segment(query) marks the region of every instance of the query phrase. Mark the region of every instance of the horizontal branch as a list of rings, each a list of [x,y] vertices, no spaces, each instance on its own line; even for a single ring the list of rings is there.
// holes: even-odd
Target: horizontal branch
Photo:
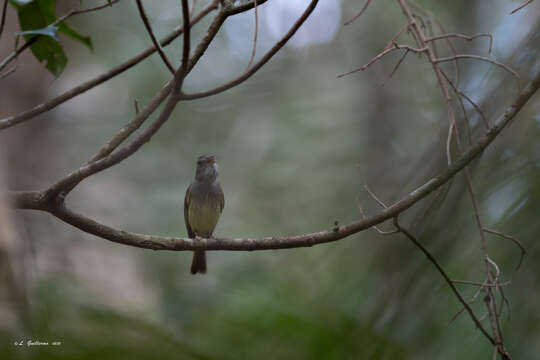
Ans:
[[[257,238],[222,238],[193,240],[185,238],[165,237],[140,234],[118,230],[90,219],[67,208],[62,204],[52,202],[38,192],[8,192],[8,196],[14,208],[40,210],[48,212],[65,222],[83,231],[114,242],[137,247],[158,250],[173,250],[177,251],[201,249],[210,250],[235,250],[244,251],[278,249],[305,247],[339,240],[383,222],[398,215],[450,180],[454,175],[462,170],[492,142],[504,128],[517,114],[540,86],[540,71],[532,81],[527,84],[514,101],[496,120],[491,128],[472,146],[459,158],[437,176],[432,178],[397,202],[374,215],[343,226],[335,226],[328,230],[314,233],[292,236]]]

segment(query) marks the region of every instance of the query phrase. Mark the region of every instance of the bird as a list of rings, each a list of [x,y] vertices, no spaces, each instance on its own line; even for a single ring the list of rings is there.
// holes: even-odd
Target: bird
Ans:
[[[196,168],[195,178],[186,191],[184,202],[184,217],[186,228],[189,238],[193,239],[202,238],[211,238],[215,228],[223,210],[225,204],[224,195],[220,184],[217,180],[219,169],[215,155],[211,154],[206,154],[198,157]],[[204,250],[194,250],[192,262],[190,270],[192,274],[200,273],[205,274],[207,269],[206,262],[206,255]]]

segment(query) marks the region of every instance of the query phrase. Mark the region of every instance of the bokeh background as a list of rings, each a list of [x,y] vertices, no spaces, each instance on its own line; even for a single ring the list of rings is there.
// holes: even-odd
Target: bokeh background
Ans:
[[[127,247],[90,236],[44,213],[11,210],[0,203],[0,354],[6,359],[476,359],[491,356],[491,346],[465,314],[450,322],[460,305],[436,271],[410,242],[400,235],[384,236],[368,230],[337,242],[309,248],[276,251],[208,253],[209,271],[205,276],[189,275],[191,253],[151,251]],[[360,218],[359,205],[370,215],[379,209],[363,188],[364,183],[390,204],[445,167],[446,112],[429,63],[420,57],[410,54],[392,79],[385,81],[401,54],[392,54],[366,71],[337,79],[337,75],[359,67],[380,51],[406,21],[394,1],[374,1],[364,15],[351,25],[343,26],[364,4],[356,1],[322,0],[312,16],[292,41],[252,78],[236,88],[213,97],[180,104],[162,130],[136,154],[115,167],[86,179],[69,197],[70,206],[103,223],[129,231],[170,236],[186,236],[183,217],[183,193],[193,178],[196,156],[213,151],[218,157],[227,206],[214,234],[226,237],[257,237],[315,232]],[[520,251],[509,241],[488,235],[490,253],[500,266],[511,311],[505,310],[502,323],[507,348],[516,359],[533,359],[540,351],[540,220],[540,100],[538,93],[506,130],[471,167],[484,222],[490,228],[512,234],[522,241],[528,252],[520,271],[515,270]],[[133,100],[144,106],[170,76],[156,54],[134,68],[35,119],[0,132],[0,187],[12,189],[42,189],[81,164],[134,114]],[[0,117],[11,115],[49,99],[125,61],[151,45],[133,1],[122,0],[109,9],[69,19],[70,26],[93,38],[94,52],[64,36],[60,38],[70,61],[62,76],[55,79],[27,51],[19,58],[16,73],[0,81]],[[523,85],[540,67],[540,1],[510,16],[521,1],[460,1],[420,0],[420,4],[438,15],[448,32],[477,33],[492,32],[495,38],[492,58],[509,64],[521,74]],[[426,212],[432,196],[400,218],[456,279],[483,281],[479,236],[462,174],[455,179],[447,195]],[[243,72],[250,56],[254,26],[253,11],[228,19],[205,56],[186,80],[186,91],[209,89]],[[489,64],[466,60],[460,63],[462,89],[480,104],[492,122],[516,93],[515,79]],[[286,30],[308,1],[270,0],[259,8],[258,57],[265,52]],[[179,1],[144,2],[157,35],[161,38],[181,23]],[[10,7],[0,49],[3,59],[13,48],[12,34],[18,30],[15,11]],[[460,52],[487,55],[488,41],[480,38],[472,42],[453,41]],[[14,346],[14,341],[61,341],[61,346]],[[209,18],[193,28],[193,43],[204,35]],[[181,40],[165,49],[171,59],[180,59]],[[470,111],[473,137],[481,133],[479,118]],[[58,16],[79,2],[58,1]],[[465,297],[473,296],[475,287],[460,286]],[[473,306],[480,317],[484,312],[481,299]],[[85,8],[96,3],[82,1]]]

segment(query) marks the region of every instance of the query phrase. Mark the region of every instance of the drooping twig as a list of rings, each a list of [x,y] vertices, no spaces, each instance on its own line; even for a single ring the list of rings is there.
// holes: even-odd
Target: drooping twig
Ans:
[[[516,267],[516,270],[520,270],[519,269],[522,263],[524,257],[527,253],[525,248],[524,247],[518,239],[510,235],[505,234],[494,230],[489,229],[484,227],[483,230],[485,232],[499,236],[506,239],[510,240],[515,244],[517,245],[520,250],[520,259]]]
[[[495,65],[503,69],[508,72],[514,76],[517,82],[518,90],[520,85],[520,77],[518,73],[506,65],[502,63],[486,57],[476,55],[466,54],[460,54],[449,57],[441,58],[434,59],[436,63],[440,63],[445,62],[452,61],[460,59],[474,59],[490,63]]]
[[[442,267],[433,256],[413,235],[400,225],[397,216],[394,219],[394,224],[399,231],[403,234],[417,247],[421,250],[428,259],[435,267],[439,272],[451,289],[454,294],[465,309],[477,327],[492,344],[495,344],[495,340],[487,332],[482,325],[480,321],[476,316],[471,308],[461,295],[455,286],[453,282],[446,273]]]
[[[371,2],[371,0],[366,0],[366,1],[360,11],[351,19],[345,22],[344,25],[348,25],[350,24],[360,17],[365,11]]]
[[[316,7],[318,0],[312,0],[303,13],[285,35],[257,62],[247,71],[235,79],[213,89],[190,94],[182,94],[182,100],[194,100],[218,94],[227,90],[243,82],[249,78],[271,59],[288,41],[296,32]]]
[[[161,45],[155,36],[152,28],[141,0],[136,0],[137,7],[139,11],[139,14],[142,20],[154,46],[161,58],[163,62],[172,74],[174,74],[175,70],[161,46]]]
[[[252,49],[251,55],[248,63],[245,70],[246,71],[250,68],[253,63],[256,53],[257,42],[259,27],[258,13],[257,0],[253,0],[254,4],[254,14],[255,22],[254,35]]]
[[[443,76],[447,81],[454,91],[458,97],[461,97],[468,101],[473,107],[477,112],[482,120],[485,128],[487,131],[489,128],[489,124],[487,120],[487,118],[482,110],[476,102],[475,102],[469,97],[464,93],[458,89],[448,77],[445,73],[445,72],[441,70],[441,72]]]

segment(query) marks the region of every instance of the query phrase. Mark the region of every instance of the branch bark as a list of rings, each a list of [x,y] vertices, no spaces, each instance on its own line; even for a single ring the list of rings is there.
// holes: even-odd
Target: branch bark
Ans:
[[[485,150],[517,114],[540,87],[540,71],[523,89],[512,104],[505,109],[503,113],[498,116],[493,125],[479,140],[436,177],[431,178],[422,185],[394,204],[374,215],[343,226],[335,226],[328,230],[303,235],[259,238],[220,238],[195,240],[184,238],[154,236],[123,231],[97,222],[67,208],[64,204],[48,200],[42,193],[29,191],[8,192],[8,196],[14,208],[39,210],[48,212],[63,221],[81,230],[110,241],[136,247],[158,250],[168,250],[179,251],[200,249],[209,250],[226,250],[245,251],[279,249],[306,247],[339,240],[395,217],[453,178],[457,173],[461,171],[474,159]]]

